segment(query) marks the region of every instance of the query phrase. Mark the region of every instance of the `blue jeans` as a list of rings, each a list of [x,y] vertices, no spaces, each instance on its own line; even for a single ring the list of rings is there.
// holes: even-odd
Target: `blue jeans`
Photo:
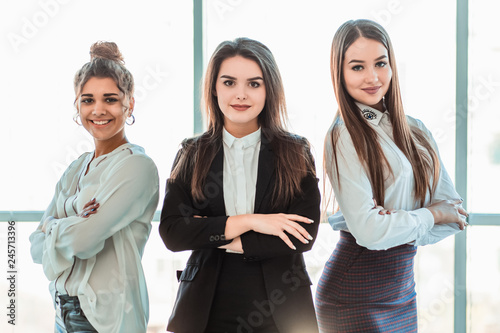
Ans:
[[[58,295],[56,301],[61,311],[56,314],[55,329],[55,333],[90,333],[97,332],[90,323],[81,309],[78,297],[65,295]]]

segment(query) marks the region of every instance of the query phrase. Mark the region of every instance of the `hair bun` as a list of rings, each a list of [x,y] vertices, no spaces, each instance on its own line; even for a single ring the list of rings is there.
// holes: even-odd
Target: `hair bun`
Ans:
[[[117,46],[115,42],[98,41],[91,46],[90,51],[91,61],[97,58],[109,59],[110,60],[123,64],[125,63],[122,55]]]

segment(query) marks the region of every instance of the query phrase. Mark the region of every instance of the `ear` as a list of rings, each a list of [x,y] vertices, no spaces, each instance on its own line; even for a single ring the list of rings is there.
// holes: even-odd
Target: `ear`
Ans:
[[[133,112],[135,105],[135,98],[133,97],[130,98],[129,107],[129,112],[128,116],[131,116]]]

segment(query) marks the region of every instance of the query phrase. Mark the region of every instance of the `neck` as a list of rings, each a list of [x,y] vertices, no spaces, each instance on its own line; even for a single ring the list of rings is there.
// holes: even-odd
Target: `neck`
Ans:
[[[257,123],[251,126],[247,125],[240,126],[236,125],[229,126],[225,125],[224,127],[228,133],[229,133],[236,138],[241,138],[255,132],[259,129],[259,125]]]
[[[124,137],[119,140],[118,140],[111,142],[104,142],[95,140],[95,149],[94,158],[96,158],[102,155],[108,154],[118,147],[124,144],[129,142],[127,138],[124,135]]]
[[[383,112],[385,111],[384,106],[383,100],[380,100],[377,104],[369,106],[379,111]]]

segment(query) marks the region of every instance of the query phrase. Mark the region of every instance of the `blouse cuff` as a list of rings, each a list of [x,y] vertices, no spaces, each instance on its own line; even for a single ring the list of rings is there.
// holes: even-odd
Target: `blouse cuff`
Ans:
[[[426,226],[426,231],[427,231],[431,230],[434,225],[434,217],[430,211],[426,208],[422,208],[408,212],[411,213],[409,214],[414,216],[419,220]]]
[[[53,228],[58,224],[58,220],[56,219],[52,216],[48,216],[45,220],[44,222],[45,228],[45,235],[50,235],[52,231]]]

